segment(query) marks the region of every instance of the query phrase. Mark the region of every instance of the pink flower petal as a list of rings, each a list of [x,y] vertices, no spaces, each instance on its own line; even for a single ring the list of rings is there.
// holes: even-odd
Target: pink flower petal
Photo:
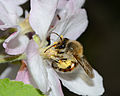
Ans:
[[[4,24],[0,19],[0,25],[3,25]]]
[[[30,24],[34,31],[39,35],[42,40],[46,38],[46,35],[50,25],[54,16],[55,11],[57,6],[57,0],[52,0],[52,2],[49,0],[31,0],[31,8],[29,20],[30,20]]]
[[[33,79],[36,83],[36,84],[40,90],[44,93],[46,93],[47,92],[49,88],[48,83],[48,75],[45,67],[46,63],[41,57],[39,53],[37,44],[36,44],[32,39],[29,43],[27,50],[27,66],[30,73]]]
[[[3,46],[5,49],[6,53],[10,54],[11,55],[15,55],[22,54],[25,50],[27,47],[29,41],[28,37],[27,37],[24,35],[18,34],[20,33],[20,29],[18,29],[18,31],[12,34],[7,38],[3,44]]]
[[[17,81],[21,81],[25,83],[23,84],[31,84],[30,79],[29,73],[26,65],[24,61],[22,61],[22,64],[20,70],[18,72],[15,80]]]

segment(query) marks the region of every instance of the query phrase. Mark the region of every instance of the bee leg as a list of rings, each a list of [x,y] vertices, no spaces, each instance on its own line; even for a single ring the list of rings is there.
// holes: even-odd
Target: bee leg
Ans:
[[[59,52],[61,51],[58,51],[58,54],[64,54],[64,52],[63,51]]]
[[[62,58],[59,60],[65,61],[68,59],[66,58]]]

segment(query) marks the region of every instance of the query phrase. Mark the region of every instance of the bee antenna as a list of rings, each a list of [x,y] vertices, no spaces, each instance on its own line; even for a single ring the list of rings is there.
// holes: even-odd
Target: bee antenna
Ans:
[[[62,37],[56,33],[55,32],[51,32],[52,35],[52,33],[57,35],[60,39],[62,42]]]
[[[44,51],[44,53],[48,50],[58,44],[55,44],[51,46]]]
[[[51,32],[52,35],[52,33],[55,34],[56,34],[60,39],[62,43],[62,37],[56,33],[55,32]],[[48,50],[58,44],[55,44],[51,46],[44,51],[44,53]]]

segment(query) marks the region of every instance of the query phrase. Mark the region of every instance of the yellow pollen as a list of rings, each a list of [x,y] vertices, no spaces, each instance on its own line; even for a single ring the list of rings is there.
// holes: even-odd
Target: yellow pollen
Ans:
[[[65,61],[59,60],[58,62],[60,63],[57,63],[59,68],[64,68],[64,69],[71,65],[72,64],[71,60],[67,60]]]
[[[57,44],[59,42],[55,42],[52,44]]]
[[[61,64],[63,63],[62,60],[57,61]]]
[[[63,35],[62,35],[59,37],[63,38]]]
[[[57,44],[59,42],[55,42],[52,44]],[[56,47],[56,45],[55,45],[52,47]]]

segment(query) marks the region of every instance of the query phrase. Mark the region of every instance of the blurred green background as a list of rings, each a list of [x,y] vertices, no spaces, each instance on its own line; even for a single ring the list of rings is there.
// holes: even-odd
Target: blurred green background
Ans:
[[[86,0],[86,2],[84,6],[87,11],[88,14],[89,24],[87,29],[81,36],[78,40],[79,41],[83,44],[84,48],[84,53],[91,65],[103,76],[104,80],[104,82],[105,92],[103,96],[119,96],[120,94],[120,71],[120,11],[119,13],[120,5],[120,1],[118,0]],[[63,89],[65,96],[79,96],[70,92],[64,86]],[[4,68],[3,67],[7,66],[7,64],[3,66],[3,65],[4,64],[0,65],[0,72],[3,71]],[[28,7],[26,3],[25,6]]]

